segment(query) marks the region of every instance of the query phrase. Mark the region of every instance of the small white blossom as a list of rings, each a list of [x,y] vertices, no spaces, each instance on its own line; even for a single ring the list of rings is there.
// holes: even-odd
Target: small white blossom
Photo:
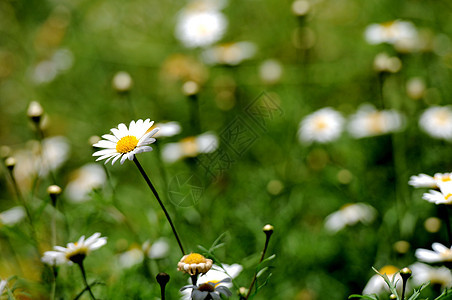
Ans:
[[[348,127],[348,130],[351,135],[356,138],[360,138],[381,135],[401,130],[404,122],[404,117],[398,112],[394,110],[377,110],[371,105],[362,105],[354,115],[350,116]]]
[[[102,136],[104,139],[94,144],[93,147],[104,148],[106,149],[95,152],[92,156],[100,156],[95,160],[97,161],[105,159],[107,164],[112,158],[112,166],[119,158],[122,165],[126,159],[133,160],[136,154],[152,151],[153,149],[148,145],[153,143],[157,140],[153,136],[160,128],[155,128],[151,130],[151,128],[154,122],[149,119],[144,120],[140,119],[137,121],[131,121],[128,129],[122,122],[117,128],[110,129],[113,134],[106,134]]]
[[[221,12],[213,9],[203,9],[185,9],[179,14],[175,34],[178,39],[188,48],[203,47],[208,46],[220,40],[225,32],[227,25],[227,20]]]
[[[374,274],[370,279],[366,285],[363,291],[363,294],[381,294],[381,293],[389,291],[389,289],[386,283],[382,277],[378,274]],[[383,268],[379,270],[379,273],[383,275],[386,274],[388,277],[391,282],[395,274],[400,270],[394,266],[388,265],[383,267]],[[401,277],[398,273],[396,281],[398,280],[401,281]]]
[[[54,251],[46,251],[43,256],[41,260],[45,263],[52,265],[57,265],[65,263],[72,264],[73,262],[80,263],[91,251],[96,250],[103,246],[107,243],[107,237],[99,237],[102,235],[100,233],[96,233],[86,239],[84,235],[75,243],[68,243],[66,247],[54,246]]]
[[[449,106],[432,106],[423,112],[419,119],[419,125],[423,131],[424,131],[429,135],[434,138],[448,140],[452,140],[452,108]]]
[[[300,141],[308,143],[313,142],[325,143],[330,142],[339,138],[342,132],[344,123],[345,121],[341,114],[332,108],[326,107],[315,112],[305,117],[300,123],[299,127],[298,136]]]
[[[435,190],[431,190],[427,193],[424,193],[422,198],[430,202],[437,204],[446,204],[451,205],[452,203],[452,181],[449,181],[445,182],[437,182],[437,186],[439,187],[440,191]]]
[[[439,284],[444,288],[448,288],[452,287],[452,274],[450,270],[446,267],[442,266],[443,267],[433,267],[426,264],[421,263],[417,262],[409,267],[412,271],[412,280],[415,286],[420,286],[426,282],[430,282],[432,284]]]
[[[433,243],[432,246],[433,252],[432,250],[422,249],[417,249],[415,253],[415,257],[416,256],[418,260],[429,263],[446,262],[451,262],[452,260],[452,246],[451,248],[447,248],[447,247],[439,243]]]
[[[433,177],[423,173],[418,174],[420,175],[415,175],[411,176],[409,181],[408,184],[414,187],[419,188],[438,188],[438,182],[443,182],[452,181],[452,173],[436,173]]]
[[[367,204],[363,203],[357,203],[353,204],[348,204],[344,205],[341,209],[327,216],[325,221],[325,225],[326,229],[333,233],[341,230],[346,226],[350,226],[354,225],[359,222],[366,224],[371,223],[375,218],[376,214],[376,210],[371,206]]]

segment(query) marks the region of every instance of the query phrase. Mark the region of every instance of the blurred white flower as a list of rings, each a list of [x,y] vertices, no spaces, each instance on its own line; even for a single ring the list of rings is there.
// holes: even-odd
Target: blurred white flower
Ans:
[[[447,248],[447,247],[439,243],[433,243],[431,248],[435,251],[424,249],[417,249],[415,252],[415,256],[416,256],[418,260],[429,263],[446,262],[451,262],[452,260],[452,246],[451,248]]]
[[[414,175],[410,177],[408,184],[414,187],[419,188],[438,188],[438,182],[443,182],[452,181],[452,173],[436,173],[433,177],[423,173],[418,174],[420,175]]]
[[[406,84],[406,91],[408,96],[412,99],[417,100],[422,98],[425,94],[426,90],[426,86],[425,82],[422,78],[418,77],[414,77],[414,78],[409,79]]]
[[[356,138],[361,138],[386,134],[397,131],[402,129],[404,122],[404,116],[395,110],[377,110],[371,105],[366,104],[361,106],[356,113],[351,116],[348,125],[348,130],[351,135]]]
[[[26,215],[25,209],[21,206],[16,206],[0,213],[0,225],[3,225],[12,226],[18,223],[24,219]]]
[[[367,204],[363,203],[356,203],[354,204],[347,204],[343,206],[337,211],[327,216],[325,222],[325,228],[329,231],[334,233],[339,231],[346,226],[350,226],[354,225],[359,222],[366,224],[373,222],[376,216],[376,210],[371,206]]]
[[[452,140],[452,108],[449,106],[432,106],[424,111],[420,117],[419,122],[420,127],[429,135],[434,138],[448,140]]]
[[[50,172],[59,168],[69,157],[70,146],[67,138],[60,136],[44,138],[41,145],[38,141],[32,141],[28,142],[25,148],[17,151],[13,155],[16,160],[16,164],[14,170],[14,175],[21,188],[25,188],[29,186],[35,176],[46,177]]]
[[[381,293],[389,291],[389,289],[386,283],[382,277],[378,274],[374,274],[370,279],[366,285],[363,291],[363,294],[381,294]],[[380,269],[379,272],[381,274],[386,274],[388,277],[391,282],[392,280],[395,275],[399,270],[399,269],[391,265],[387,265]],[[398,273],[396,281],[398,280],[401,281],[401,277]]]
[[[103,167],[97,164],[89,163],[76,170],[70,174],[70,180],[65,189],[65,194],[68,199],[74,202],[81,202],[86,201],[90,199],[89,195],[92,190],[97,189],[103,187],[106,182],[107,178],[105,171]]]
[[[402,66],[402,62],[401,61],[398,57],[394,56],[392,57],[385,53],[380,53],[378,54],[377,54],[373,62],[374,70],[378,72],[383,72],[396,73],[400,70]]]
[[[439,284],[444,288],[448,288],[452,287],[452,274],[450,270],[446,267],[442,266],[443,267],[433,267],[426,264],[421,263],[417,262],[409,267],[412,271],[412,281],[415,286],[420,286],[426,282],[430,282],[432,284]]]
[[[437,204],[446,204],[451,205],[452,203],[452,181],[448,181],[444,182],[437,181],[436,183],[440,190],[441,191],[431,190],[427,193],[424,193],[422,198],[430,202]]]
[[[194,157],[200,154],[205,153],[210,153],[216,150],[218,146],[219,141],[217,136],[209,131],[205,133],[195,137],[188,137],[176,143],[168,143],[162,147],[162,159],[166,162],[171,163],[186,157]]]
[[[316,111],[313,113],[307,116],[300,122],[298,134],[299,140],[302,142],[308,142],[306,143],[314,142],[325,143],[330,142],[339,138],[342,132],[344,123],[345,121],[342,115],[338,112],[330,107],[326,107]]]
[[[33,68],[30,73],[31,78],[33,82],[37,84],[41,84],[48,83],[52,81],[61,73],[71,68],[73,64],[74,57],[72,53],[69,49],[57,49],[49,59],[42,60],[37,63]]]
[[[111,129],[112,134],[106,134],[101,137],[105,139],[94,144],[92,147],[105,148],[94,153],[93,156],[99,156],[95,161],[106,159],[105,164],[109,162],[112,158],[112,166],[119,158],[122,165],[126,159],[133,160],[136,154],[152,151],[153,149],[148,145],[153,143],[157,140],[152,136],[160,129],[158,128],[151,129],[154,122],[149,119],[144,120],[140,119],[139,120],[130,122],[129,127],[122,123],[116,128]]]
[[[132,248],[118,255],[118,261],[119,265],[123,268],[129,268],[133,266],[142,262],[144,258],[144,255],[142,249],[135,247]]]
[[[5,280],[1,280],[0,283],[0,296],[2,295],[4,291],[7,284],[7,281]]]
[[[148,257],[152,259],[161,259],[167,256],[169,252],[170,248],[168,243],[165,239],[161,238],[161,239],[156,240],[149,248],[147,252]]]
[[[281,64],[278,60],[272,59],[268,59],[261,63],[259,67],[259,76],[261,80],[265,83],[269,84],[273,84],[279,81],[283,73],[283,68]]]
[[[365,33],[365,37],[366,41],[370,44],[375,44],[386,43],[394,45],[397,50],[404,51],[409,51],[413,50],[417,47],[419,43],[419,39],[417,29],[412,23],[407,21],[396,20],[394,21],[378,24],[372,24],[366,27]]]
[[[207,273],[199,277],[197,283],[199,285],[209,282],[217,283],[227,278],[231,279],[235,278],[239,275],[243,268],[241,265],[237,264],[228,265],[226,264],[222,264],[223,269],[219,265],[214,265]],[[181,292],[182,296],[181,299],[186,300],[190,300],[190,297],[192,289],[186,289]],[[223,285],[228,288],[232,288],[232,283],[228,282],[223,283]],[[191,281],[188,282],[191,283]]]
[[[64,263],[72,264],[73,263],[81,263],[84,259],[91,251],[96,250],[103,246],[107,243],[107,237],[99,237],[102,235],[100,233],[96,233],[91,236],[85,240],[85,236],[80,237],[80,239],[75,243],[68,243],[66,247],[54,246],[54,251],[46,251],[43,256],[41,260],[45,263],[52,265],[58,265]]]
[[[208,46],[220,40],[225,32],[227,25],[227,20],[221,12],[207,7],[197,8],[185,9],[181,11],[178,17],[175,34],[178,39],[188,48],[203,47]]]
[[[159,128],[159,131],[153,136],[157,138],[162,137],[170,137],[176,135],[180,133],[182,129],[180,123],[173,121],[169,122],[163,122],[155,124],[154,126]]]
[[[245,42],[227,43],[211,47],[203,51],[202,56],[204,62],[211,65],[213,64],[238,65],[243,61],[250,58],[254,55],[256,51],[256,47],[254,43],[243,41]]]

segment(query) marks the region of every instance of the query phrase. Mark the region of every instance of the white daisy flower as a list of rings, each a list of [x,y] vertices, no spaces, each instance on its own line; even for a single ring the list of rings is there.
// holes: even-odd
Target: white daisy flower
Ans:
[[[21,221],[26,217],[26,213],[24,208],[21,206],[16,206],[0,213],[0,224],[3,225],[13,226]]]
[[[152,147],[146,145],[153,143],[157,140],[151,137],[159,130],[159,128],[155,128],[149,131],[154,122],[149,119],[143,120],[139,119],[138,121],[131,121],[128,129],[122,122],[117,128],[110,129],[113,134],[106,134],[102,136],[105,140],[101,140],[92,146],[106,149],[95,152],[92,156],[99,156],[96,161],[107,159],[105,163],[108,163],[112,158],[112,165],[120,158],[120,163],[123,164],[126,159],[133,160],[135,155],[139,153],[153,151]]]
[[[68,199],[74,202],[81,202],[89,200],[89,194],[95,189],[101,188],[105,185],[107,178],[104,168],[99,165],[94,163],[90,163],[83,166],[70,174],[70,180],[68,184],[65,189],[65,194]]]
[[[443,182],[452,181],[452,173],[436,173],[433,177],[423,173],[420,174],[411,176],[409,181],[408,184],[414,187],[419,188],[438,188],[438,182]]]
[[[370,44],[375,44],[386,43],[394,45],[397,49],[406,51],[411,50],[416,47],[419,39],[417,29],[411,22],[396,20],[394,21],[378,24],[372,24],[368,26],[365,31],[365,37],[366,41]]]
[[[144,258],[143,250],[137,247],[134,247],[118,255],[118,261],[119,265],[123,268],[129,268],[142,262]]]
[[[256,47],[254,43],[243,41],[245,42],[227,43],[223,44],[204,50],[202,54],[202,58],[206,64],[221,64],[234,66],[239,64],[243,61],[250,58],[254,55],[256,51]]]
[[[188,48],[203,47],[208,46],[220,40],[225,32],[227,25],[227,20],[223,14],[217,10],[207,9],[189,9],[181,12],[178,18],[175,34],[178,39]]]
[[[300,122],[298,136],[300,141],[309,143],[314,142],[325,143],[330,142],[339,138],[342,132],[344,123],[345,121],[342,115],[338,112],[330,107],[326,107],[315,112],[307,116]]]
[[[0,296],[2,295],[5,289],[7,284],[7,280],[1,280],[0,283]]]
[[[425,249],[417,249],[415,252],[415,256],[416,256],[418,260],[429,263],[446,262],[451,262],[452,260],[452,246],[451,248],[447,248],[447,247],[439,243],[433,243],[432,246],[433,251]]]
[[[420,117],[419,122],[420,127],[429,135],[434,138],[448,140],[452,140],[452,108],[449,106],[432,106],[424,111]]]
[[[426,282],[430,282],[432,284],[439,284],[444,288],[448,288],[452,287],[452,274],[449,268],[443,266],[441,267],[433,267],[426,264],[421,263],[417,262],[409,267],[412,271],[412,280],[415,286],[420,286]]]
[[[160,128],[159,129],[159,131],[153,136],[157,138],[162,137],[170,137],[176,135],[180,133],[182,129],[180,123],[173,121],[169,121],[171,122],[158,123],[153,126]]]
[[[213,262],[211,259],[206,259],[203,255],[196,253],[191,253],[187,255],[184,255],[181,259],[178,264],[178,271],[180,271],[192,275],[204,274],[208,272],[212,268]]]
[[[451,181],[448,181],[444,182],[437,182],[437,185],[440,190],[441,191],[431,190],[427,193],[424,193],[422,198],[430,202],[437,204],[446,204],[451,205],[452,203],[452,183]]]
[[[389,290],[388,286],[384,280],[379,274],[374,274],[370,279],[366,285],[363,291],[363,294],[380,294],[384,292],[388,292]],[[386,274],[388,277],[391,282],[392,280],[395,275],[399,270],[399,269],[391,265],[387,265],[380,269],[379,272],[381,274]],[[401,278],[399,274],[397,274],[397,278],[401,281]]]
[[[361,106],[356,113],[351,116],[348,126],[348,130],[351,135],[356,138],[361,138],[385,134],[397,131],[403,128],[404,118],[399,112],[392,110],[376,110],[374,106],[366,104]]]
[[[217,265],[213,265],[211,269],[207,273],[203,275],[198,278],[197,284],[200,285],[210,282],[213,283],[217,283],[223,280],[228,278],[232,279],[237,277],[239,275],[243,268],[241,265],[237,264],[228,265],[226,264],[222,264],[223,269]],[[180,292],[182,295],[181,300],[191,300],[190,296],[193,289],[186,289]],[[222,284],[228,288],[232,288],[232,283],[226,282]]]
[[[100,237],[101,233],[96,233],[91,236],[85,240],[85,236],[80,237],[80,239],[75,243],[68,243],[66,247],[54,246],[54,251],[46,251],[43,256],[41,260],[45,263],[52,265],[57,265],[65,263],[71,264],[75,262],[76,263],[81,263],[84,259],[91,251],[96,250],[103,246],[107,243],[107,237]]]
[[[334,233],[339,231],[346,226],[350,226],[354,225],[359,222],[366,224],[370,224],[375,218],[376,214],[376,210],[371,206],[367,204],[363,203],[357,203],[353,204],[347,204],[342,207],[337,211],[327,216],[325,222],[325,228],[329,231]]]
[[[214,134],[210,132],[207,132],[198,136],[185,138],[179,142],[175,143],[168,143],[162,147],[162,159],[166,162],[171,163],[186,157],[195,157],[200,154],[205,153],[209,153],[213,152],[218,148],[219,142],[218,137]]]

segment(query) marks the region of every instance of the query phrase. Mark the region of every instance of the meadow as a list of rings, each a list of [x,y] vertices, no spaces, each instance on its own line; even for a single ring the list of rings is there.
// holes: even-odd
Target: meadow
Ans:
[[[245,299],[341,300],[353,295],[376,294],[366,299],[389,299],[403,299],[401,270],[407,266],[412,272],[405,294],[409,297],[425,283],[418,299],[449,299],[451,286],[452,238],[449,216],[452,191],[452,106],[451,70],[452,66],[452,5],[449,1],[329,0],[266,1],[252,0],[155,1],[81,0],[4,0],[0,2],[0,204],[0,299],[161,299],[164,280],[166,299],[180,299],[182,286],[190,285],[183,296],[188,300],[194,284],[193,299],[227,299]],[[397,292],[388,290],[373,268],[398,280]],[[206,277],[215,281],[232,276],[232,282],[200,287]],[[192,262],[203,265],[189,274],[189,259],[182,258],[193,252],[204,257],[190,256]],[[227,270],[228,276],[221,269],[209,276],[209,260]]]

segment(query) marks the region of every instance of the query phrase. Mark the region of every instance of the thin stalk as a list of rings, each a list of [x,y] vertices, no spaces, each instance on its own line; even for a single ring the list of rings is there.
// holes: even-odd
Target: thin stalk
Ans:
[[[260,259],[258,265],[261,264],[265,256],[268,246],[271,235],[272,234],[266,234],[266,239],[263,251]],[[244,299],[247,300],[251,294],[251,292],[255,283],[257,279],[257,272],[258,274],[257,270],[254,275],[253,279],[248,289],[248,292]]]
[[[176,230],[176,229],[172,221],[170,216],[161,200],[155,188],[144,170],[139,162],[135,156],[133,160],[148,185],[156,198],[166,217],[170,225],[177,242],[182,253],[182,255],[185,255],[185,252]]]
[[[406,282],[404,279],[402,289],[402,293],[401,300],[405,300],[405,294],[406,286]]]
[[[452,233],[450,221],[449,213],[448,209],[449,211],[448,205],[444,205],[444,209],[442,210],[444,213],[442,215],[446,226],[448,238],[449,246],[452,246]]]
[[[79,262],[81,263],[78,263],[79,266],[81,271],[84,283],[86,287],[86,291],[87,289],[89,293],[92,299],[92,300],[96,300],[96,299],[87,281],[86,274],[83,264],[83,261]]]
[[[56,266],[52,266],[53,279],[51,287],[51,295],[50,299],[53,300],[55,300],[56,290],[56,285],[57,271]]]
[[[31,213],[29,208],[23,196],[22,195],[16,180],[12,171],[10,169],[9,173],[12,184],[17,198],[20,205],[22,205],[25,210],[30,227],[31,231],[31,236],[32,240],[35,245],[36,249],[38,252],[38,256],[40,256],[41,251],[40,253],[39,245]]]

